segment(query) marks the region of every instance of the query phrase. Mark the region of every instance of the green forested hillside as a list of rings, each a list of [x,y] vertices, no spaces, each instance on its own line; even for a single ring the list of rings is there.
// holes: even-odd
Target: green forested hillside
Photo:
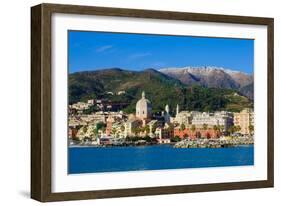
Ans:
[[[234,90],[228,89],[208,88],[200,86],[187,86],[183,84],[178,80],[152,69],[145,70],[140,72],[132,71],[128,71],[116,68],[96,71],[74,73],[69,75],[69,102],[72,103],[79,101],[85,101],[92,98],[103,98],[111,100],[114,102],[125,102],[129,103],[129,107],[125,108],[125,112],[134,112],[136,102],[141,96],[141,92],[145,91],[147,99],[151,101],[154,112],[159,112],[163,110],[166,104],[169,104],[172,112],[174,112],[177,104],[179,104],[182,110],[189,110],[208,111],[221,110],[238,111],[245,107],[252,107],[252,101],[245,97],[240,95]],[[116,95],[117,91],[124,91],[127,93],[120,95]],[[108,94],[108,92],[113,92],[114,95]]]

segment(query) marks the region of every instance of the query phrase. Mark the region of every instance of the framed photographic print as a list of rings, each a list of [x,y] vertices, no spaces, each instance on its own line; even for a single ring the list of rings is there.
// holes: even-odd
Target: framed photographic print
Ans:
[[[31,145],[31,197],[42,202],[68,200],[196,192],[273,187],[273,147],[273,18],[267,18],[174,12],[50,4],[41,4],[31,8],[31,56],[32,90],[31,107],[32,112]]]

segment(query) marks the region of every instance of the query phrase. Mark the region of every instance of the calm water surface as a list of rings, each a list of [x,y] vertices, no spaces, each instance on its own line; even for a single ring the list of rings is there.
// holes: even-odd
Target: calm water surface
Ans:
[[[68,167],[69,174],[105,172],[127,171],[146,170],[172,169],[187,168],[214,167],[225,166],[231,166],[254,165],[254,149],[253,145],[227,148],[190,148],[186,149],[180,148],[174,148],[169,145],[155,145],[153,146],[123,147],[109,147],[105,148],[99,147],[69,147]]]

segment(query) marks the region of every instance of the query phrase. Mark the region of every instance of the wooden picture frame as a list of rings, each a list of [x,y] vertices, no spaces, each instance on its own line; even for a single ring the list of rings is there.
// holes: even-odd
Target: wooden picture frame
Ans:
[[[192,13],[176,12],[112,8],[70,5],[46,4],[41,4],[31,8],[31,198],[44,202],[53,201],[76,200],[87,199],[152,195],[198,192],[228,190],[258,188],[273,187],[274,181],[274,144],[273,140],[274,132],[274,96],[273,51],[274,21],[272,18],[250,17]],[[122,17],[129,17],[154,19],[178,20],[200,22],[215,22],[239,24],[262,25],[267,26],[267,51],[268,97],[267,101],[268,105],[267,110],[268,114],[267,137],[267,180],[257,181],[205,184],[173,186],[175,185],[157,187],[126,189],[116,189],[104,190],[73,192],[53,193],[51,189],[52,181],[52,172],[51,163],[52,159],[51,144],[51,128],[52,114],[51,102],[52,96],[51,89],[52,85],[51,76],[51,16],[55,13],[62,13],[84,15],[92,15]]]

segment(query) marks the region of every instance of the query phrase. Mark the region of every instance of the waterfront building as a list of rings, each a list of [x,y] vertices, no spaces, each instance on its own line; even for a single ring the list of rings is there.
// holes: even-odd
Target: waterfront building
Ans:
[[[107,120],[106,131],[106,136],[109,137],[119,138],[123,138],[125,137],[124,132],[125,134],[125,129],[124,122],[108,121]]]
[[[159,122],[156,120],[152,120],[147,124],[149,128],[149,135],[150,137],[154,137],[154,132],[155,132],[157,127],[159,126]]]
[[[218,118],[222,119],[221,123],[222,122],[221,126],[222,124],[224,127],[224,131],[226,131],[231,127],[234,125],[233,120],[234,116],[232,112],[222,111],[218,111],[220,112],[215,112],[215,116],[220,117]]]
[[[101,129],[98,131],[96,131],[97,127],[96,129],[96,123],[91,124],[87,125],[86,125],[79,128],[76,133],[75,133],[75,138],[79,138],[77,139],[82,140],[86,138],[93,140],[96,140],[98,137],[99,136],[105,135],[104,131]],[[74,136],[72,137],[73,139],[74,137]],[[75,132],[75,130],[73,131]]]
[[[179,111],[181,112],[177,112],[176,116],[173,121],[175,123],[189,125],[191,124],[192,117],[192,113],[188,111]]]
[[[164,127],[157,127],[155,131],[155,137],[156,137],[158,142],[161,143],[166,143],[173,137],[174,133],[172,124],[166,123],[165,123]]]
[[[76,134],[76,138],[79,138],[77,139],[82,140],[89,137],[87,130],[88,132],[88,126],[84,126],[82,127],[78,130]]]
[[[205,138],[216,138],[220,137],[221,134],[220,134],[219,130],[215,130],[214,128],[201,128],[203,127],[197,128],[195,126],[193,130],[192,127],[188,127],[183,129],[181,129],[180,126],[179,126],[174,128],[174,134],[175,138],[177,136],[181,138],[182,139],[188,138],[189,139]]]
[[[135,129],[141,126],[142,124],[142,122],[140,120],[136,119],[129,119],[129,120],[125,122],[124,127],[125,127],[124,134],[125,137],[131,136],[135,135],[134,129]]]
[[[143,90],[142,94],[142,98],[137,102],[136,107],[136,116],[137,118],[142,120],[145,119],[150,119],[152,114],[152,108],[151,104],[149,100],[145,98],[145,93]]]
[[[109,136],[111,135],[112,129],[112,123],[114,122],[114,118],[110,116],[109,116],[106,121],[106,135]]]
[[[240,127],[240,131],[237,131],[240,133],[246,135],[248,135],[254,132],[250,130],[250,126],[254,126],[254,114],[253,109],[246,108],[248,109],[243,109],[242,111],[238,113],[234,113],[234,126],[239,127]]]
[[[125,138],[124,131],[125,133],[125,129],[124,122],[114,122],[112,125],[112,133],[113,137],[118,138]]]
[[[203,125],[207,125],[209,127],[218,126],[220,130],[225,131],[233,124],[233,118],[232,113],[223,111],[222,112],[208,113],[210,112],[197,113],[192,115],[192,125],[194,125],[199,128],[205,126]]]

